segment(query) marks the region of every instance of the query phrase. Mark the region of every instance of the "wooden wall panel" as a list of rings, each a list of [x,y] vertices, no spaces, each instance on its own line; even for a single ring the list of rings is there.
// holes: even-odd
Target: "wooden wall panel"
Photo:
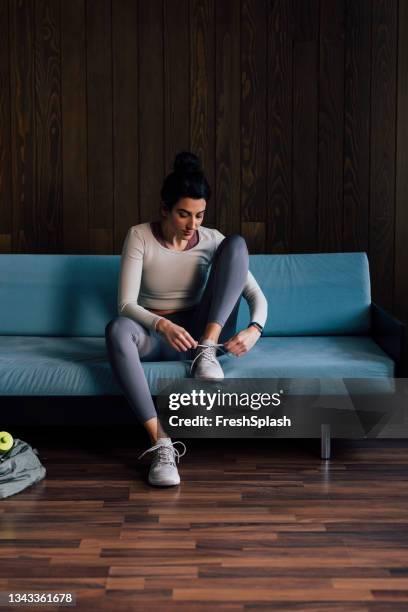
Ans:
[[[58,253],[63,249],[62,230],[62,148],[61,91],[61,61],[60,4],[59,0],[36,0],[35,5],[35,108],[36,136],[35,140],[36,152],[36,209],[35,222],[37,227],[36,234],[42,251],[48,253]]]
[[[318,179],[318,113],[319,45],[319,0],[293,0],[294,7],[293,86],[293,169],[292,173],[293,189],[292,216],[292,235],[291,239],[292,251],[297,252],[318,252],[318,237],[317,233],[318,221],[317,183]]]
[[[215,151],[215,77],[215,35],[214,0],[192,0],[190,4],[190,47],[191,63],[190,90],[191,108],[190,133],[191,150],[200,156],[212,193],[206,209],[205,224],[209,227],[215,227],[216,211]]]
[[[138,106],[139,89],[138,50],[138,3],[133,0],[115,0],[112,5],[113,101],[113,153],[114,175],[114,244],[113,249],[115,253],[121,253],[123,242],[129,228],[138,222],[139,212],[138,192],[139,186],[139,149],[138,145],[139,133]]]
[[[372,47],[371,121],[370,210],[369,253],[371,267],[372,293],[374,300],[388,308],[393,307],[395,206],[395,156],[396,134],[396,83],[397,49],[396,42],[398,3],[392,0],[373,0]]]
[[[369,205],[370,121],[371,48],[371,16],[372,0],[362,0],[358,2],[354,0],[346,0],[345,65],[344,134],[344,208],[343,235],[343,251],[368,251]]]
[[[163,93],[164,89],[163,76],[163,0],[151,0],[147,2],[140,0],[139,5],[139,81],[140,85],[139,96],[139,174],[140,178],[139,189],[140,222],[146,222],[157,216],[157,212],[160,202],[160,191],[164,176],[164,108]]]
[[[89,231],[87,141],[86,40],[86,7],[85,0],[62,0],[61,7],[61,75],[63,178],[63,244],[65,253],[89,253]]]
[[[407,264],[408,226],[408,0],[400,0],[399,11],[398,62],[397,129],[396,174],[396,208],[395,231],[395,266],[394,289],[394,313],[408,326],[408,268]],[[408,350],[406,350],[406,364],[408,372]]]
[[[266,224],[263,222],[247,222],[243,221],[241,224],[241,235],[245,238],[248,249],[249,252],[253,254],[260,254],[265,252],[265,234]]]
[[[266,236],[265,253],[285,253],[291,251],[292,204],[293,142],[293,74],[294,58],[293,54],[294,38],[294,23],[293,4],[284,0],[270,0],[268,8],[267,22],[268,26],[267,72],[267,119],[265,129],[267,140],[267,154],[266,224]]]
[[[180,151],[190,151],[190,42],[188,34],[189,30],[189,5],[187,0],[164,0],[164,18],[163,27],[164,45],[163,50],[164,72],[164,171],[165,175],[171,172],[175,155]]]
[[[319,42],[320,46],[319,63],[319,137],[318,150],[319,154],[318,163],[318,251],[323,252],[338,252],[343,250],[343,180],[344,102],[344,43],[345,11],[344,0],[331,0],[331,2],[320,2],[320,31]]]
[[[94,253],[111,253],[113,249],[113,147],[112,124],[112,67],[111,0],[87,0],[87,89],[88,111],[88,190],[89,214],[90,251]]]
[[[0,24],[2,24],[0,40],[0,253],[6,253],[12,251],[12,203],[11,180],[11,153],[10,130],[10,91],[9,50],[9,9],[7,0],[0,0]]]
[[[242,179],[241,188],[241,221],[254,221],[265,224],[267,200],[266,196],[267,174],[266,130],[261,128],[266,125],[267,93],[267,21],[268,8],[265,0],[243,0],[241,22],[241,175]],[[265,244],[258,241],[256,251],[261,253],[265,252]],[[241,232],[248,242],[248,238],[244,230],[246,226],[242,223]],[[253,247],[250,252],[255,252]]]
[[[36,172],[35,127],[34,123],[35,107],[34,80],[34,59],[35,55],[34,40],[35,31],[34,22],[34,5],[33,0],[19,0],[15,2],[9,2],[10,16],[10,56],[11,140],[13,212],[13,252],[31,253],[42,252],[42,245],[39,240],[36,219],[36,193],[35,182]]]
[[[240,3],[233,0],[225,0],[216,3],[216,33],[216,68],[215,72],[216,92],[216,115],[215,119],[216,141],[216,198],[217,226],[222,233],[239,233],[241,222],[240,199],[241,187],[240,164],[240,107],[241,91],[240,84],[241,80],[240,65]]]

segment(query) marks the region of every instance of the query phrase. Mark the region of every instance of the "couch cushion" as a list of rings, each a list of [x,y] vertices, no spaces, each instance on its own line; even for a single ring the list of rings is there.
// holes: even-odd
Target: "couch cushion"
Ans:
[[[84,395],[121,394],[110,367],[106,351],[105,338],[75,337],[35,337],[2,336],[0,340],[0,395]],[[181,361],[142,363],[150,387],[154,394],[156,382],[160,378],[178,379],[187,375],[188,365]]]
[[[117,315],[117,296],[120,255],[3,254],[0,258],[0,335],[39,336],[103,336],[106,324]],[[370,285],[367,257],[365,253],[326,253],[328,254],[250,255],[250,268],[261,286],[269,302],[269,314],[265,329],[265,336],[319,335],[367,333],[370,325]],[[250,320],[245,300],[241,300],[239,315],[239,327],[245,327]]]
[[[230,355],[222,356],[223,367],[226,376],[233,377],[275,378],[288,376],[300,378],[304,377],[339,378],[390,377],[394,376],[394,363],[370,337],[360,336],[322,336],[308,337],[277,337],[263,338],[245,355],[239,358]]]
[[[104,338],[74,337],[32,337],[2,336],[0,340],[0,395],[99,395],[106,394],[118,395],[122,392],[116,383],[107,358]],[[229,354],[219,357],[227,378],[314,378],[377,378],[393,376],[393,362],[369,337],[290,337],[262,338],[249,353],[239,359]],[[151,391],[154,395],[160,387],[159,379],[177,380],[188,375],[190,362],[181,361],[147,362],[142,363]],[[324,392],[329,392],[333,385],[329,382]]]
[[[254,255],[250,257],[250,269],[260,285],[268,301],[268,316],[263,335],[271,336],[331,335],[335,334],[344,335],[367,333],[370,328],[370,305],[371,301],[369,269],[367,255],[362,252],[346,253],[297,254],[281,255]],[[242,299],[238,315],[238,327],[242,328],[247,325],[249,318],[248,307]]]
[[[37,254],[33,255],[12,254],[0,256],[0,335],[39,336],[103,336],[106,324],[117,314],[117,292],[120,256],[106,255],[60,255]]]

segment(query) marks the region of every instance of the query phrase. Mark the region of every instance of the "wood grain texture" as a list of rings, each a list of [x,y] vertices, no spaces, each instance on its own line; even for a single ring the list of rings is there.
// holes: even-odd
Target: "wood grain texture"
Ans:
[[[214,76],[215,68],[215,31],[214,0],[190,0],[190,50],[191,58],[190,67],[191,71],[190,82],[191,92],[190,96],[191,102],[191,133],[190,138],[192,151],[199,155],[212,193],[205,213],[205,224],[210,227],[215,227],[216,211],[215,152],[215,80]]]
[[[12,222],[12,214],[11,169],[10,115],[10,74],[9,67],[10,63],[9,52],[9,9],[7,0],[0,0],[0,22],[3,26],[0,38],[0,234],[4,237],[0,242],[0,253],[10,252],[11,246]],[[9,239],[5,239],[8,235]]]
[[[112,3],[112,46],[113,78],[113,152],[114,174],[114,253],[121,253],[124,240],[129,228],[139,222],[139,139],[138,102],[139,98],[138,63],[138,3],[133,0],[121,0]]]
[[[293,91],[293,170],[292,174],[293,190],[291,238],[292,250],[298,252],[318,252],[318,247],[318,133],[318,115],[319,104],[318,100],[319,54],[319,0],[294,0]]]
[[[267,119],[267,31],[268,19],[267,4],[265,0],[243,0],[241,12],[241,159],[241,221],[264,221],[266,217],[267,195],[266,191],[267,167],[266,132],[265,128]],[[262,253],[266,246],[262,245]]]
[[[36,143],[34,117],[35,111],[34,74],[34,5],[33,0],[28,0],[24,2],[9,2],[10,14],[10,51],[11,107],[11,147],[12,169],[13,217],[13,252],[18,253],[40,252],[42,248],[38,238],[38,228],[36,222],[36,190],[35,186],[36,174]]]
[[[369,255],[372,268],[372,290],[373,300],[386,308],[392,309],[393,302],[394,266],[395,183],[396,108],[396,39],[398,3],[373,0],[372,15],[372,73],[371,96],[371,153],[370,176],[370,216]]]
[[[164,4],[163,32],[164,88],[164,161],[165,175],[172,171],[175,156],[179,151],[190,151],[190,39],[188,35],[189,29],[189,10],[190,6],[188,0],[163,0]]]
[[[86,85],[87,81],[86,70],[86,7],[85,0],[62,0],[61,7],[61,77],[62,99],[62,133],[63,155],[63,244],[65,253],[89,253],[88,171],[87,162],[87,96]]]
[[[240,167],[240,108],[241,92],[240,53],[240,3],[233,0],[225,0],[221,3],[215,2],[216,38],[216,69],[215,73],[216,93],[216,196],[217,228],[224,234],[240,233],[241,212],[240,207],[241,182]]]
[[[44,252],[49,253],[60,253],[63,247],[62,232],[62,129],[61,106],[61,43],[60,20],[60,0],[38,0],[34,3],[35,9],[35,83],[36,163],[36,212],[35,221],[37,228],[36,234]]]
[[[89,225],[90,235],[89,248],[91,253],[101,254],[113,252],[113,155],[112,114],[112,43],[111,0],[87,0],[86,6],[87,40],[87,89],[88,111],[88,183]],[[103,235],[103,241],[99,240]]]
[[[343,248],[343,177],[344,109],[344,56],[345,0],[333,0],[329,2],[320,2],[320,34],[319,41],[320,45],[319,64],[319,119],[318,220],[318,252],[340,252]]]
[[[395,240],[395,268],[394,291],[394,311],[401,320],[408,324],[408,279],[406,259],[407,255],[406,249],[408,242],[408,208],[407,204],[408,182],[408,0],[400,0],[399,9],[399,35],[398,60],[397,135],[396,172],[396,216],[395,225],[396,229]]]
[[[408,600],[408,532],[407,441],[336,441],[335,459],[322,462],[314,441],[256,440],[197,440],[187,442],[188,452],[180,463],[181,487],[163,489],[150,487],[145,481],[149,464],[137,461],[137,454],[144,449],[144,439],[135,440],[133,431],[118,428],[108,440],[102,429],[93,427],[93,437],[83,429],[75,428],[75,447],[72,443],[73,431],[24,429],[14,432],[35,446],[47,471],[45,480],[1,502],[0,583],[1,590],[60,590],[76,592],[78,610],[222,610],[334,610],[345,612],[389,609],[402,611]]]
[[[158,217],[160,203],[160,191],[165,173],[164,162],[164,104],[163,97],[164,93],[163,72],[163,0],[152,0],[148,2],[141,0],[139,4],[139,82],[141,86],[139,93],[139,150],[140,154],[139,169],[139,200],[140,222],[146,222]]]
[[[294,9],[293,4],[280,0],[275,0],[268,3],[268,25],[267,120],[266,128],[267,138],[267,185],[266,238],[265,253],[286,253],[292,251],[291,236],[292,219],[293,161],[293,83]]]
[[[346,15],[345,48],[345,86],[344,109],[344,200],[343,251],[361,251],[368,252],[369,205],[370,123],[371,34],[371,16],[372,4],[371,0],[364,0],[357,2],[346,0],[345,11]]]
[[[261,222],[249,222],[243,221],[241,224],[241,234],[245,239],[249,252],[253,254],[263,254],[265,251],[265,240],[266,232],[265,223]]]
[[[10,233],[6,234],[0,234],[0,253],[11,253],[12,251],[12,235],[13,234]]]

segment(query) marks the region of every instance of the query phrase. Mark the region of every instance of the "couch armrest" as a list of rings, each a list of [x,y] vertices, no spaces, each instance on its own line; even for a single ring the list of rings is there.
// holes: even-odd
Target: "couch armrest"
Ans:
[[[371,333],[374,340],[396,363],[397,377],[403,353],[404,344],[405,326],[402,322],[397,319],[374,302],[371,302]]]

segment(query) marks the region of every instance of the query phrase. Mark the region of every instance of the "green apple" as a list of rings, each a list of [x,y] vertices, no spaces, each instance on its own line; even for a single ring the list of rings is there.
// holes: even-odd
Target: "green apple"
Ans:
[[[4,431],[0,431],[0,453],[5,453],[9,451],[13,446],[13,442],[14,442],[12,435],[8,432]]]

